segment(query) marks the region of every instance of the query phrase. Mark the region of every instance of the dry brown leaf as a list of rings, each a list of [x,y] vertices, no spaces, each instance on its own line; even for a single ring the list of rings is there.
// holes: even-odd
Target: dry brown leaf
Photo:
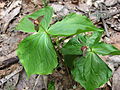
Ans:
[[[120,66],[117,70],[117,71],[114,72],[113,77],[113,81],[112,84],[113,82],[112,86],[112,90],[120,90]]]

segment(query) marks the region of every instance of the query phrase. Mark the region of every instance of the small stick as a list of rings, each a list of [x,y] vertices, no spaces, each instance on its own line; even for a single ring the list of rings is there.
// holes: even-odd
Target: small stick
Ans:
[[[101,19],[103,23],[103,24],[107,37],[110,37],[110,35],[107,28],[107,25],[104,19],[102,17]]]
[[[21,66],[19,66],[15,71],[1,79],[0,80],[0,87],[2,85],[15,75],[20,72],[22,71],[23,67]]]
[[[120,10],[116,10],[118,11],[111,13],[102,19],[107,19],[115,15],[120,13]]]
[[[32,90],[36,90],[36,88],[35,88],[37,85],[39,80],[43,82],[40,84],[42,84],[42,88],[44,88],[46,90],[47,88],[45,84],[44,76],[42,75],[38,75],[36,81]]]
[[[39,80],[40,76],[39,74],[34,85],[33,90],[35,90],[35,88]]]
[[[2,62],[2,65],[0,65],[0,70],[5,69],[7,67],[8,67],[13,64],[18,63],[19,60],[17,56],[15,57],[13,57],[6,60]]]
[[[107,37],[110,37],[110,35],[108,31],[106,22],[105,22],[104,18],[101,17],[102,22],[106,33]],[[100,10],[102,13],[102,4],[103,3],[99,4]]]

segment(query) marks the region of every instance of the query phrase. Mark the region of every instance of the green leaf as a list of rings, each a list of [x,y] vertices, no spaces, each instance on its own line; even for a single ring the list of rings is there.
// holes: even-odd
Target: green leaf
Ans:
[[[81,34],[79,35],[78,35],[75,37],[71,39],[63,46],[61,50],[62,54],[67,55],[82,55],[81,47],[85,45],[86,41],[86,37],[83,37],[85,36]]]
[[[53,35],[62,36],[68,36],[81,33],[85,32],[94,31],[104,31],[94,26],[92,22],[86,17],[81,15],[73,14],[73,13],[69,15],[65,18],[65,19],[61,21],[56,23],[49,28],[48,33]]]
[[[44,30],[42,29],[47,30],[48,28],[53,14],[53,10],[52,7],[48,6],[45,7],[37,11],[30,15],[28,15],[21,19],[19,23],[16,27],[17,30],[21,30],[25,32],[36,32],[34,28],[34,25],[32,21],[30,20],[29,19],[29,18],[36,19],[40,17],[41,16],[43,16],[43,18],[42,18],[40,23],[39,26],[39,30],[42,31]]]
[[[81,56],[75,55],[64,55],[64,61],[67,66],[71,69],[75,68],[74,67],[73,63],[75,59],[75,58],[79,58]]]
[[[16,26],[16,30],[20,30],[26,32],[36,32],[34,28],[34,24],[27,18],[29,17],[24,17],[24,18],[20,20],[19,24]]]
[[[116,50],[118,51],[111,52],[110,55],[120,55],[120,50]]]
[[[65,55],[78,55],[82,54],[81,47],[82,47],[82,43],[81,45],[80,42],[79,43],[78,38],[74,37],[76,38],[71,38],[73,39],[69,40],[67,44],[65,44],[61,50],[61,52]]]
[[[94,90],[94,89],[99,87],[108,81],[112,74],[112,72],[110,68],[105,64],[99,56],[92,52],[90,52],[84,57],[82,57],[78,59],[78,57],[75,61],[74,59],[74,69],[72,69],[72,74],[75,80],[76,81],[80,83],[86,90]]]
[[[104,32],[95,32],[97,31],[93,32],[91,36],[87,37],[87,39],[86,44],[91,47],[93,46],[100,41],[101,37],[103,33]]]
[[[49,37],[45,32],[42,32],[37,34],[31,35],[29,36],[22,41],[19,45],[17,50],[17,54],[20,60],[20,61],[24,67],[26,72],[27,72],[28,77],[29,76],[33,74],[40,74],[42,75],[47,74],[51,74],[53,70],[57,65],[57,56],[53,46]]]
[[[48,90],[55,90],[55,83],[52,81],[48,83]]]
[[[112,45],[104,43],[105,42],[101,42],[97,44],[92,47],[92,51],[93,51],[98,54],[105,55],[120,55],[120,50],[119,50],[115,47]]]

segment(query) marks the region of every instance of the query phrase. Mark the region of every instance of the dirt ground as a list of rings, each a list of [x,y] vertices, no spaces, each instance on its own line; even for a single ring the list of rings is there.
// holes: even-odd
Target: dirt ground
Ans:
[[[47,85],[48,87],[49,82],[55,82],[55,90],[85,90],[79,84],[72,80],[72,76],[70,81],[70,79],[69,78],[65,68],[61,65],[57,68],[53,74],[44,76],[38,75],[32,75],[28,80],[26,74],[17,57],[16,58],[16,53],[15,51],[20,41],[26,37],[27,36],[31,34],[32,33],[26,33],[19,31],[15,31],[15,27],[18,23],[20,19],[26,15],[30,14],[35,11],[39,10],[42,6],[42,4],[40,0],[0,0],[0,90],[47,90]],[[101,27],[105,29],[105,33],[103,36],[102,40],[115,46],[120,49],[120,0],[49,0],[49,5],[51,5],[55,11],[54,14],[52,23],[61,20],[62,17],[72,12],[79,14],[85,15],[91,19],[96,26]],[[109,65],[113,72],[113,75],[110,81],[109,81],[98,89],[95,90],[120,90],[120,55],[115,55],[117,56],[105,56],[101,58]],[[100,9],[99,5],[103,5]]]

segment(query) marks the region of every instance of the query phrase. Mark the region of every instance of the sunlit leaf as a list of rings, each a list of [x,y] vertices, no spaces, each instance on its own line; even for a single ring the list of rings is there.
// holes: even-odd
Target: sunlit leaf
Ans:
[[[73,14],[73,13],[69,15],[67,17],[61,21],[56,23],[49,28],[48,33],[53,35],[62,36],[68,36],[81,33],[85,32],[94,31],[104,31],[94,26],[92,22],[86,17],[81,15]]]
[[[25,17],[21,19],[19,23],[16,27],[16,30],[20,30],[26,32],[36,32],[34,28],[34,24],[27,18],[29,17]]]
[[[17,54],[20,60],[20,61],[24,67],[26,72],[27,72],[28,77],[29,76],[33,74],[39,74],[43,75],[50,74],[54,71],[53,70],[57,65],[57,56],[53,46],[49,37],[46,33],[42,32],[37,34],[31,35],[29,36],[22,41],[19,45],[17,50]]]

